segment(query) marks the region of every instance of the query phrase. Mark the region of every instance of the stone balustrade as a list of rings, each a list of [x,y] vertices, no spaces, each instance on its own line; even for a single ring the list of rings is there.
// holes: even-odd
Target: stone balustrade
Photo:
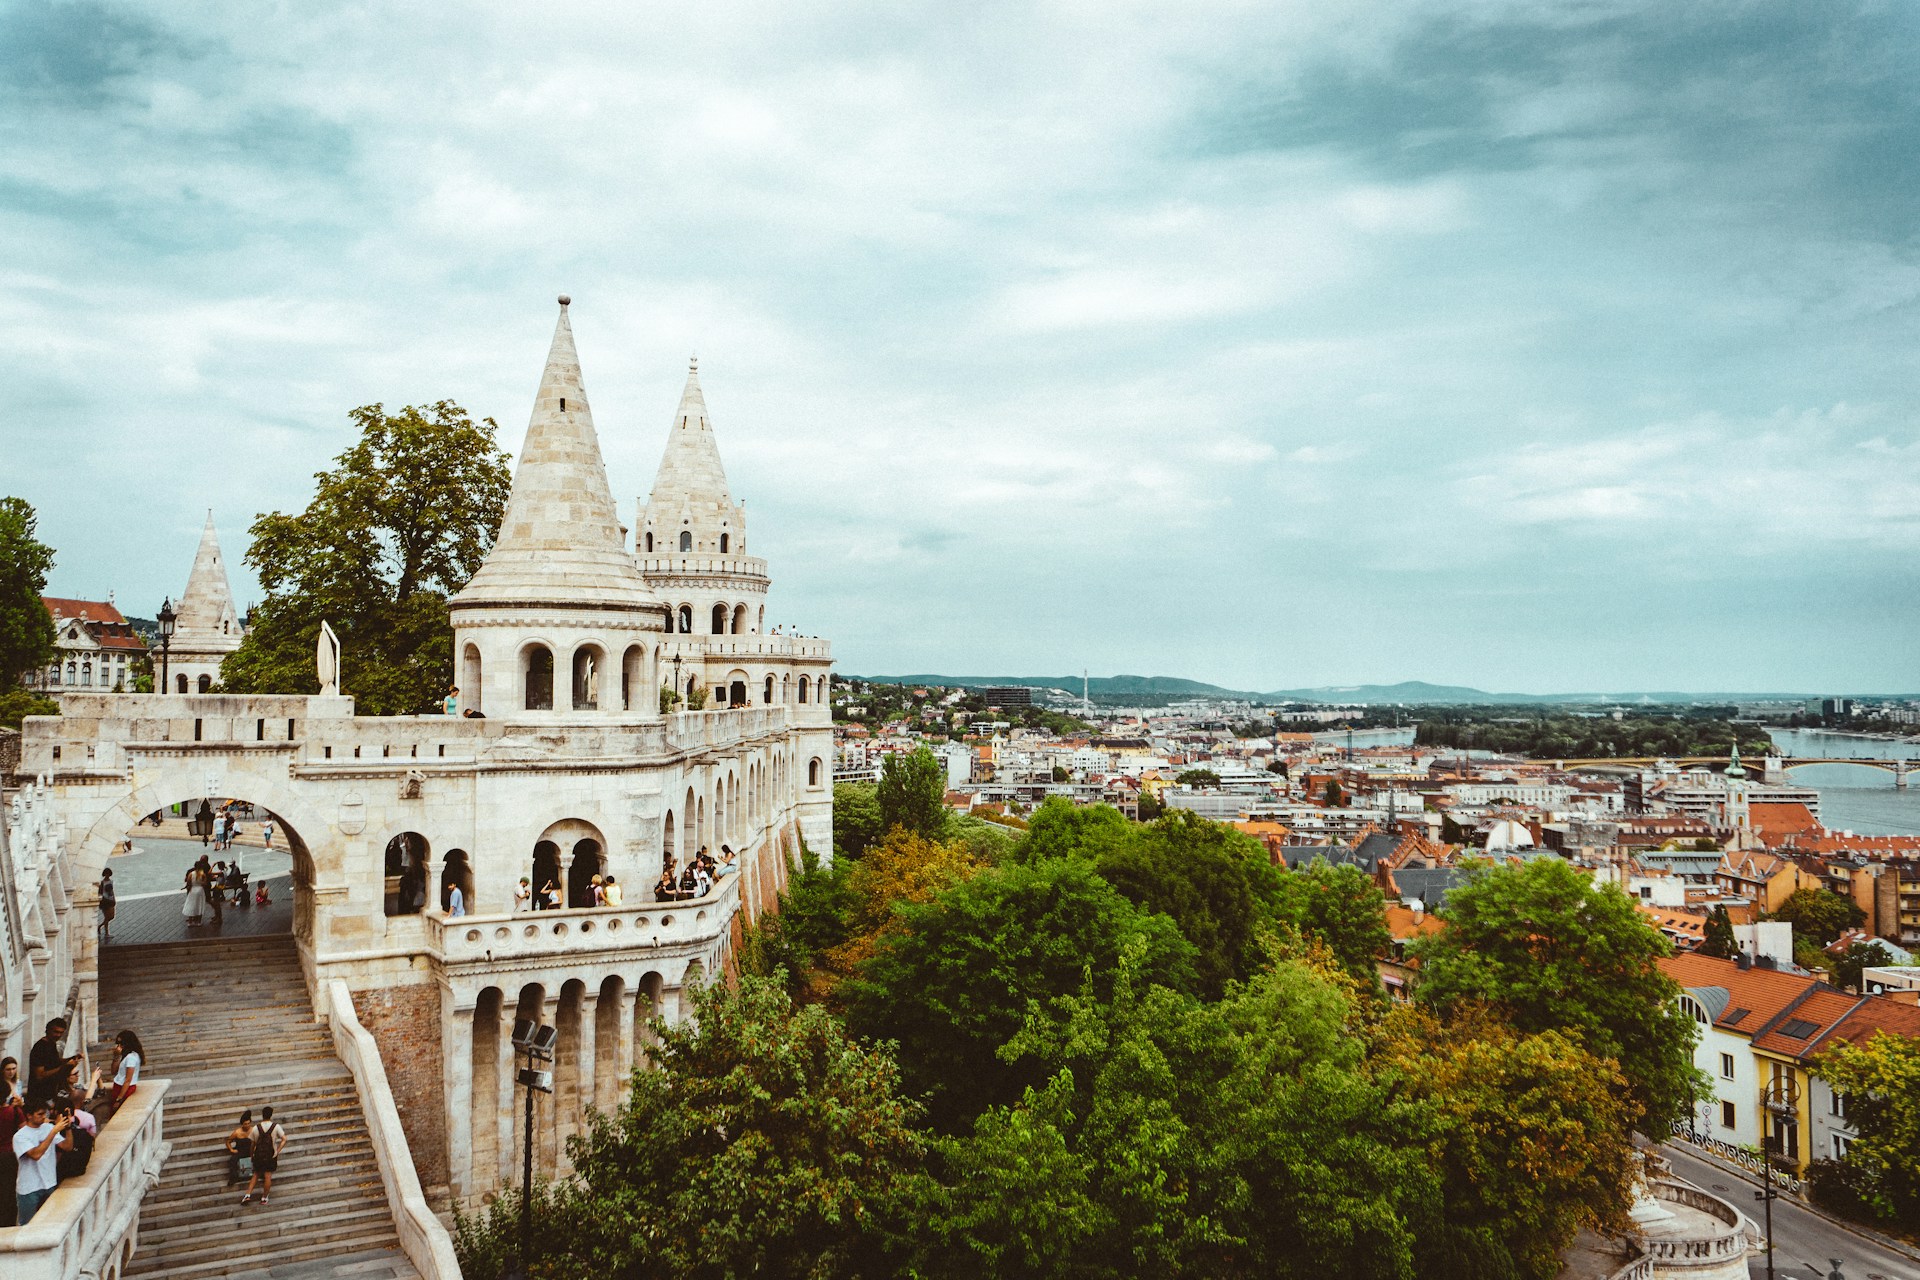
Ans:
[[[1744,1259],[1749,1248],[1745,1220],[1736,1208],[1721,1198],[1682,1183],[1659,1179],[1652,1186],[1656,1199],[1676,1203],[1695,1210],[1719,1224],[1722,1229],[1707,1233],[1696,1232],[1677,1237],[1649,1236],[1643,1245],[1656,1270],[1665,1271],[1674,1263],[1702,1266]]]
[[[143,1078],[138,1089],[99,1132],[87,1172],[61,1182],[27,1226],[0,1229],[0,1271],[10,1280],[118,1280],[135,1250],[139,1212],[145,1193],[155,1184],[171,1146],[163,1137],[163,1108],[170,1080]]]
[[[435,911],[424,915],[428,946],[446,964],[603,957],[610,953],[702,948],[727,935],[740,900],[740,873],[725,875],[705,897],[684,902],[624,904],[617,907],[578,908],[453,917]]]

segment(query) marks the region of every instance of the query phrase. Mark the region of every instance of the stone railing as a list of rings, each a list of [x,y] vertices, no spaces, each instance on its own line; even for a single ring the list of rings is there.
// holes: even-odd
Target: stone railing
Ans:
[[[782,706],[761,706],[707,711],[677,712],[667,717],[667,744],[670,749],[680,751],[722,748],[784,730],[787,724],[786,708]]]
[[[372,1142],[386,1198],[392,1212],[402,1250],[423,1280],[460,1280],[461,1275],[451,1237],[425,1201],[376,1042],[357,1019],[350,991],[343,980],[333,979],[330,984],[328,1019],[337,1055],[352,1073]]]
[[[171,1146],[163,1137],[163,1103],[171,1081],[148,1078],[100,1130],[86,1173],[62,1181],[26,1227],[0,1229],[0,1272],[10,1280],[118,1280],[137,1246],[136,1231],[143,1196],[156,1183]]]
[[[1713,1234],[1671,1239],[1649,1238],[1643,1244],[1648,1256],[1656,1265],[1666,1262],[1710,1262],[1743,1258],[1747,1251],[1747,1238],[1744,1218],[1732,1205],[1718,1197],[1685,1184],[1659,1179],[1651,1183],[1656,1199],[1678,1203],[1701,1212],[1723,1224],[1724,1229]]]
[[[1605,1280],[1654,1280],[1653,1257],[1644,1255],[1626,1264],[1626,1265],[1609,1276]]]
[[[704,898],[675,903],[631,903],[616,907],[573,908],[450,918],[436,911],[423,914],[429,947],[447,964],[648,949],[696,947],[729,937],[732,918],[739,907],[741,873],[726,874]]]

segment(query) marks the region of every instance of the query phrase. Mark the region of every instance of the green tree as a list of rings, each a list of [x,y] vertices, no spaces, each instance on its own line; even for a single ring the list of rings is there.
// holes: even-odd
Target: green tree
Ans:
[[[1739,949],[1729,914],[1724,906],[1716,905],[1709,914],[1704,929],[1704,940],[1699,949],[1700,954],[1714,958],[1731,959],[1738,953]]]
[[[1405,1136],[1425,1158],[1427,1196],[1412,1213],[1417,1243],[1417,1275],[1426,1280],[1551,1280],[1560,1273],[1564,1250],[1582,1226],[1615,1233],[1624,1230],[1636,1168],[1624,1080],[1613,1062],[1594,1057],[1576,1036],[1556,1030],[1523,1037],[1482,1009],[1466,1009],[1446,1024],[1413,1007],[1393,1008],[1378,1033],[1379,1047],[1370,1059],[1372,1072],[1394,1097],[1414,1103]]]
[[[1848,990],[1859,991],[1862,987],[1864,968],[1894,965],[1895,960],[1890,950],[1880,941],[1856,942],[1850,945],[1842,955],[1833,961],[1833,973],[1836,984]]]
[[[1326,807],[1341,807],[1344,803],[1344,798],[1341,789],[1336,781],[1330,779],[1326,782],[1323,792],[1323,801]]]
[[[1352,865],[1332,866],[1318,857],[1305,868],[1280,876],[1280,915],[1306,935],[1325,946],[1348,976],[1366,990],[1379,989],[1377,961],[1390,945],[1391,935],[1386,922],[1384,894],[1362,870]]]
[[[54,700],[24,688],[0,689],[0,728],[21,729],[24,718],[31,715],[60,715],[60,707]]]
[[[1167,915],[1195,949],[1196,991],[1207,998],[1219,998],[1228,982],[1247,978],[1265,963],[1259,935],[1276,921],[1281,879],[1262,845],[1230,827],[1179,809],[1144,828],[1125,828],[1131,838],[1121,845],[1087,850],[1099,874],[1141,909]]]
[[[1824,947],[1834,942],[1846,929],[1855,928],[1864,923],[1864,912],[1850,899],[1823,888],[1807,888],[1794,891],[1767,919],[1792,923],[1796,938],[1810,942],[1817,947]]]
[[[1855,1174],[1854,1188],[1880,1220],[1920,1227],[1920,1038],[1877,1031],[1863,1044],[1842,1044],[1824,1052],[1814,1070],[1836,1092],[1847,1096],[1848,1120],[1859,1135],[1849,1145],[1843,1164]]]
[[[1218,774],[1207,768],[1188,768],[1179,773],[1175,779],[1177,785],[1200,787],[1218,786],[1221,782]]]
[[[735,988],[719,983],[696,994],[694,1016],[676,1026],[655,1022],[654,1069],[635,1072],[625,1105],[613,1116],[594,1115],[589,1133],[568,1143],[575,1175],[552,1188],[543,1210],[533,1276],[565,1280],[584,1275],[805,1278],[891,1276],[909,1205],[923,1201],[924,1140],[915,1128],[916,1108],[899,1093],[897,1072],[885,1053],[858,1045],[822,1006],[796,1009],[775,980],[745,976]],[[492,1235],[466,1224],[463,1271],[491,1276],[484,1263],[508,1255]]]
[[[937,840],[944,834],[947,816],[944,800],[946,785],[946,766],[924,745],[910,753],[889,755],[884,762],[877,792],[882,832],[899,827],[928,839]]]
[[[1072,856],[1098,861],[1116,850],[1130,846],[1137,834],[1137,828],[1123,817],[1119,811],[1107,805],[1076,805],[1066,798],[1056,796],[1045,799],[1028,822],[1025,835],[1015,849],[1014,855],[1018,860],[1031,863]]]
[[[1687,1112],[1698,1081],[1690,1059],[1697,1028],[1677,1011],[1678,986],[1657,967],[1657,960],[1671,953],[1671,944],[1645,921],[1633,903],[1616,885],[1601,885],[1559,858],[1542,856],[1515,866],[1479,865],[1472,876],[1448,894],[1440,915],[1448,927],[1414,944],[1422,969],[1415,999],[1444,1013],[1469,1003],[1490,1004],[1523,1033],[1573,1030],[1596,1055],[1615,1060],[1629,1083],[1633,1124],[1652,1134]]]
[[[836,857],[841,856],[857,859],[886,833],[875,783],[838,783],[833,786],[833,840]]]
[[[1099,995],[1109,991],[1122,949],[1136,939],[1144,951],[1140,967],[1148,980],[1189,990],[1193,982],[1192,949],[1167,917],[1141,913],[1079,859],[992,868],[947,889],[928,902],[897,907],[898,928],[886,934],[857,974],[842,985],[851,1027],[869,1040],[894,1040],[905,1084],[914,1096],[926,1096],[935,1127],[950,1132],[963,1128],[986,1107],[1017,1102],[1025,1088],[1042,1085],[1048,1076],[1034,1067],[1016,1067],[999,1055],[1026,1023],[1030,1003],[1043,1007],[1090,984]]]
[[[0,689],[10,690],[19,685],[24,674],[46,666],[55,654],[55,633],[51,616],[42,598],[54,561],[54,550],[37,539],[37,514],[33,506],[19,497],[0,498]]]
[[[492,419],[475,422],[457,405],[443,401],[389,415],[377,404],[351,411],[361,439],[337,458],[335,469],[317,474],[316,495],[301,514],[267,513],[254,522],[248,556],[266,593],[245,642],[222,665],[222,683],[232,692],[308,692],[317,688],[313,662],[319,623],[328,621],[341,638],[346,669],[342,683],[364,714],[426,712],[444,695],[453,663],[448,600],[476,571],[494,542],[511,483],[506,454],[497,449]]]

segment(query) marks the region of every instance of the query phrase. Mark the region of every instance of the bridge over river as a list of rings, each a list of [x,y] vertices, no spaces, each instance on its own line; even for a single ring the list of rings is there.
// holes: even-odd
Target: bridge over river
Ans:
[[[1920,771],[1920,759],[1843,756],[1793,756],[1768,754],[1760,757],[1748,757],[1745,762],[1756,767],[1763,778],[1776,779],[1793,769],[1816,765],[1849,765],[1877,769],[1893,774],[1895,788],[1906,789],[1908,772]],[[1555,760],[1554,765],[1565,770],[1641,769],[1662,762],[1684,767],[1704,767],[1724,770],[1731,762],[1730,756],[1685,756],[1681,757],[1617,757]]]

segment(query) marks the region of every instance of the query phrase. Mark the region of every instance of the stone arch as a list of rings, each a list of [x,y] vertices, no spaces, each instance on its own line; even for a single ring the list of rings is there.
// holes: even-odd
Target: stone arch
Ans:
[[[721,554],[728,554],[730,549],[730,534],[723,532],[719,538],[719,550]]]
[[[814,757],[809,761],[808,770],[808,786],[813,789],[822,786],[822,761],[820,757]]]
[[[211,692],[213,681],[211,676],[207,674],[202,674],[197,679],[197,693],[206,694]]]
[[[594,1088],[591,1106],[604,1113],[611,1113],[619,1106],[628,1069],[622,1049],[622,1027],[627,993],[624,979],[618,975],[608,975],[601,983],[596,1001],[594,1023]]]
[[[711,615],[711,633],[715,635],[725,634],[729,614],[727,606],[723,602],[712,605]]]
[[[501,1097],[506,1076],[502,1065],[504,996],[500,987],[490,986],[479,991],[472,1014],[470,1044],[471,1099],[470,1140],[472,1147],[471,1167],[475,1190],[490,1189],[501,1168],[501,1124],[512,1117],[511,1099]]]
[[[690,531],[682,530],[679,535],[678,548],[681,553],[690,552],[693,548],[693,539]]]
[[[442,861],[438,902],[443,911],[450,910],[450,890],[457,885],[462,893],[464,911],[471,914],[476,912],[474,879],[471,860],[465,850],[456,848],[448,851]]]
[[[736,668],[727,675],[727,702],[730,707],[745,707],[748,703],[748,677],[746,671]]]
[[[803,674],[799,677],[797,688],[798,694],[797,701],[801,704],[808,703],[809,687],[809,677]]]
[[[595,906],[592,884],[593,876],[603,876],[606,866],[604,847],[598,840],[586,836],[572,845],[572,857],[567,872],[567,905],[572,908]]]
[[[733,611],[731,629],[733,634],[744,634],[747,630],[748,609],[744,602],[736,605]]]
[[[652,1064],[646,1052],[658,1044],[658,1037],[651,1023],[654,1018],[666,1018],[664,975],[657,971],[649,971],[641,976],[637,984],[634,1033],[635,1047],[635,1070],[649,1069]]]
[[[483,710],[483,683],[484,665],[479,646],[469,641],[463,648],[459,703],[462,708],[477,711]]]
[[[676,819],[673,811],[669,809],[666,813],[663,822],[662,869],[664,871],[673,866],[676,860]]]
[[[189,677],[184,673],[175,674],[176,693],[184,694],[189,692]],[[71,686],[75,681],[74,664],[69,663],[68,682]]]
[[[695,824],[696,837],[688,853],[693,854],[708,846],[711,841],[711,830],[708,824],[707,798],[702,796],[696,801],[697,809],[697,818]]]
[[[552,1095],[534,1091],[535,1131],[534,1150],[536,1171],[551,1170],[555,1146],[551,1140],[554,1124],[554,1100]],[[548,991],[542,983],[530,982],[521,988],[515,1008],[515,1019],[543,1023],[548,1021]],[[503,1182],[517,1176],[525,1149],[522,1125],[509,1120],[505,1127],[511,1135],[505,1153],[510,1161],[503,1171]],[[511,1114],[517,1118],[521,1107],[513,1106]]]
[[[577,645],[571,657],[570,704],[573,710],[597,710],[600,705],[600,688],[605,675],[606,651],[599,642],[589,641]]]
[[[693,616],[691,604],[682,604],[678,609],[679,623],[678,630],[684,634],[691,634],[693,630]]]
[[[534,910],[548,909],[549,901],[547,890],[551,884],[558,892],[562,879],[559,862],[560,846],[555,841],[544,839],[535,842],[530,873],[532,896],[530,907]]]
[[[566,1138],[580,1131],[583,1105],[589,1099],[583,1098],[583,1054],[587,1048],[585,1042],[584,1008],[586,988],[583,979],[573,978],[562,983],[556,1010],[555,1026],[558,1033],[555,1046],[554,1075],[554,1103],[556,1123],[552,1135],[556,1162],[562,1158]]]
[[[534,641],[524,646],[521,651],[520,664],[523,680],[523,705],[525,710],[552,710],[554,705],[554,658],[552,649],[543,642]]]
[[[645,676],[646,650],[643,645],[633,644],[628,646],[622,658],[621,679],[621,705],[623,710],[631,711],[635,709],[635,697],[645,697],[648,686]],[[643,705],[642,710],[650,709]]]
[[[389,917],[419,914],[431,898],[429,886],[431,846],[425,836],[416,831],[406,830],[393,835],[385,844],[383,872],[384,880],[383,905],[385,915]]]
[[[775,677],[769,673],[764,678],[762,705],[772,705],[774,701],[775,687]]]
[[[654,537],[653,533],[649,531],[644,534],[644,549],[647,554],[652,554],[654,550]]]

